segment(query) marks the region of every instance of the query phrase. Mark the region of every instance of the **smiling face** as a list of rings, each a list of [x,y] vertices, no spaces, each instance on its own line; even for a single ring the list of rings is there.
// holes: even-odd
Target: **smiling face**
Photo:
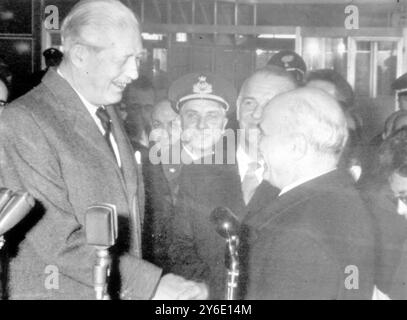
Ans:
[[[104,36],[105,40],[102,50],[90,46],[86,46],[87,54],[83,55],[83,61],[81,65],[83,80],[82,78],[80,89],[85,98],[95,105],[107,105],[117,103],[122,99],[123,91],[127,85],[133,80],[137,79],[139,62],[142,54],[142,46],[139,33],[127,28],[126,30],[113,30]]]
[[[208,100],[195,100],[186,101],[181,108],[180,112],[182,131],[182,141],[193,150],[198,150],[205,151],[212,148],[220,139],[227,122],[225,110],[219,102]]]
[[[245,131],[245,141],[247,146],[257,143],[259,135],[258,126],[263,117],[263,111],[266,104],[277,95],[295,88],[295,84],[291,81],[285,78],[278,76],[259,74],[255,74],[244,83],[240,92],[238,100],[239,108],[239,127]]]

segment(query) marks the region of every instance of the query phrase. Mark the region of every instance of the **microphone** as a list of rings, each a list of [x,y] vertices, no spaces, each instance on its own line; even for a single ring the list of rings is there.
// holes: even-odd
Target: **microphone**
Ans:
[[[237,291],[239,272],[239,259],[238,255],[240,223],[236,215],[227,207],[218,207],[211,212],[210,219],[216,230],[219,235],[226,240],[225,263],[227,270],[227,287],[226,300],[235,300],[237,296],[236,291]]]
[[[111,260],[108,249],[115,244],[118,234],[118,221],[116,207],[112,204],[96,204],[89,207],[88,208],[85,215],[85,224],[86,236],[88,245],[94,246],[96,249],[96,262],[94,267],[93,282],[97,300],[109,300],[110,298],[107,293],[107,280],[110,274],[110,268]]]
[[[240,224],[237,217],[229,208],[225,207],[219,207],[214,209],[211,214],[210,219],[212,223],[215,227],[218,234],[223,238],[228,239],[233,236],[237,236],[240,228]]]
[[[26,192],[19,191],[14,193],[10,190],[5,188],[1,188],[0,191],[0,249],[4,244],[4,240],[3,235],[11,229],[25,217],[30,211],[33,207],[35,203],[33,197]]]
[[[0,188],[0,213],[6,205],[10,200],[13,195],[13,193],[10,189],[4,188]]]

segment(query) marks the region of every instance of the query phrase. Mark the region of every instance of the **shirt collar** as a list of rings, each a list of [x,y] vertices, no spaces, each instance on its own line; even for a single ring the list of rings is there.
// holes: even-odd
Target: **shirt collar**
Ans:
[[[99,107],[91,103],[77,90],[70,84],[73,89],[77,94],[82,102],[90,113],[91,115],[95,115],[97,110]],[[66,80],[67,80],[62,73],[58,67],[57,72],[60,76]]]
[[[245,152],[243,148],[239,145],[236,152],[236,157],[238,165],[239,174],[241,178],[241,181],[243,181],[249,166],[249,164],[255,161]],[[255,172],[257,178],[260,183],[263,179],[264,167],[264,162],[262,159],[258,161],[259,165],[259,167]]]

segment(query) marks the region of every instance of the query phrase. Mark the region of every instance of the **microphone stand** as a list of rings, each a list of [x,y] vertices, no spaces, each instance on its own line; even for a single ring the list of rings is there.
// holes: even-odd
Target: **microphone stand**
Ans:
[[[107,248],[96,248],[96,262],[94,268],[94,288],[96,295],[96,300],[110,300],[110,297],[107,292],[107,280],[110,276],[110,272],[111,258]]]
[[[105,203],[95,204],[87,208],[85,219],[85,223],[87,243],[96,249],[96,261],[93,270],[93,283],[96,296],[96,300],[110,300],[110,297],[108,293],[108,280],[110,275],[112,259],[110,255],[109,248],[115,244],[118,234],[118,227],[116,207],[114,205]]]
[[[239,273],[239,269],[240,265],[239,262],[238,253],[239,239],[237,235],[233,235],[228,237],[226,246],[228,250],[225,252],[229,259],[226,260],[227,268],[227,287],[226,300],[236,300],[237,296],[237,292]]]
[[[236,300],[237,298],[239,273],[240,266],[238,253],[240,224],[237,217],[235,215],[228,207],[219,207],[214,209],[211,213],[210,219],[219,235],[226,240],[225,259],[225,264],[227,271],[227,285],[226,300]]]

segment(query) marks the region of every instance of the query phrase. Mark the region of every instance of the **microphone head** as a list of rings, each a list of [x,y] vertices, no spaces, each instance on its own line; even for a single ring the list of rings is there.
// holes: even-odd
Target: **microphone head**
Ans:
[[[20,191],[13,194],[7,203],[1,208],[0,215],[0,235],[2,235],[8,231],[12,228],[24,218],[30,211],[34,206],[35,202],[32,196],[25,192],[20,192]],[[7,196],[7,192],[0,192],[0,202],[4,200]]]
[[[226,207],[218,207],[213,210],[210,216],[210,220],[215,227],[218,234],[223,238],[227,239],[233,236],[237,236],[240,228],[240,224],[238,219],[234,213],[230,209]]]
[[[13,195],[13,193],[10,189],[4,188],[0,188],[0,212],[3,210],[6,205],[10,200]]]
[[[88,245],[96,246],[103,248],[107,248],[114,245],[116,241],[118,234],[118,220],[116,208],[114,205],[108,204],[102,203],[104,204],[96,204],[88,208],[86,212],[85,218],[85,222],[86,236]]]

